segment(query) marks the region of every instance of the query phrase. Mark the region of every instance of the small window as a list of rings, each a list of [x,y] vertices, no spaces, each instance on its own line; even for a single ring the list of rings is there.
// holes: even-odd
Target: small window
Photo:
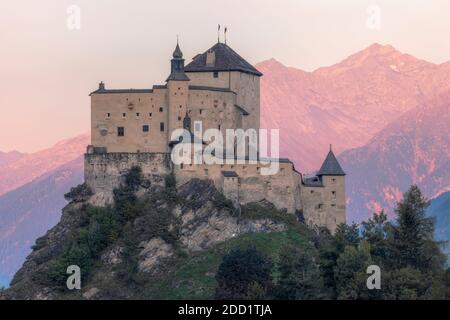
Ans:
[[[136,113],[136,117],[139,118],[140,117],[140,113]]]
[[[165,128],[164,127],[164,122],[161,122],[160,125],[160,131],[163,132],[164,132]]]
[[[332,195],[332,199],[336,199],[336,191],[332,191],[331,193]]]
[[[199,114],[201,115],[203,111],[203,109],[199,109]]]
[[[221,129],[221,125],[219,123],[218,128],[219,132]]]
[[[152,117],[152,113],[149,113],[149,117]]]
[[[160,107],[159,110],[161,112],[163,112],[163,107]]]
[[[126,113],[122,113],[122,118],[126,118]]]
[[[106,115],[106,119],[107,117],[108,119],[111,117],[111,113],[107,113]]]
[[[149,132],[149,125],[143,125],[142,128],[143,132]]]
[[[323,204],[321,203],[319,204],[318,204],[317,208],[319,209],[323,209]]]
[[[179,115],[178,117],[178,121],[181,121],[181,117]]]
[[[124,127],[118,127],[117,130],[117,135],[120,136],[124,136]]]
[[[218,78],[219,74],[216,70],[214,73],[213,71],[213,76],[214,78]]]

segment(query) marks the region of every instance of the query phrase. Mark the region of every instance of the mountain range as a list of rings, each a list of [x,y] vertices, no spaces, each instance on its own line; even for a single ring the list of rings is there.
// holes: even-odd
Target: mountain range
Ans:
[[[332,66],[320,68],[312,72],[307,72],[296,68],[288,67],[273,59],[259,63],[255,66],[264,74],[261,80],[261,126],[268,128],[280,128],[280,152],[294,161],[298,168],[303,172],[317,170],[331,143],[336,153],[366,145],[372,138],[389,124],[408,111],[427,104],[432,100],[450,90],[450,62],[438,65],[430,63],[400,52],[388,45],[373,44],[369,47]]]
[[[426,196],[441,201],[440,195],[450,190],[450,63],[434,64],[400,52],[388,45],[374,44],[339,63],[310,72],[286,66],[274,59],[261,62],[255,66],[265,75],[261,78],[261,125],[266,128],[280,128],[280,152],[293,160],[298,170],[302,172],[312,172],[319,168],[331,144],[347,175],[347,211],[348,221],[360,221],[384,207],[392,218],[393,206],[412,183],[418,184]],[[32,154],[16,152],[0,153],[0,280],[7,281],[23,262],[36,238],[44,233],[58,221],[61,209],[66,204],[63,194],[82,181],[83,162],[81,157],[89,140],[89,134],[83,134],[72,139],[65,140],[48,149]],[[437,231],[444,239],[448,233],[445,214],[441,213]]]

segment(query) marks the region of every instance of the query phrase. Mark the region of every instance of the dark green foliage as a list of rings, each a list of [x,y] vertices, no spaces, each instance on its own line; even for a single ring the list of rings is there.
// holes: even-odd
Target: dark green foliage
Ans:
[[[234,249],[229,254],[225,255],[216,275],[216,279],[218,284],[215,295],[216,299],[222,299],[226,300],[233,299],[254,299],[258,298],[269,297],[271,292],[272,286],[271,270],[273,265],[271,259],[252,247],[247,249]]]
[[[61,287],[65,286],[65,280],[67,277],[66,271],[68,266],[72,265],[76,265],[80,267],[83,277],[88,276],[91,270],[93,264],[103,250],[117,237],[119,224],[109,208],[87,207],[84,210],[89,219],[87,226],[81,226],[73,232],[66,244],[62,254],[54,260],[50,262],[47,276],[42,282],[49,283]]]
[[[141,184],[143,180],[142,175],[142,171],[141,167],[137,166],[133,166],[128,172],[125,176],[125,185],[134,190],[135,191],[138,189]]]
[[[68,201],[80,202],[86,200],[93,194],[89,187],[84,183],[72,188],[68,193],[64,194],[64,198]]]
[[[426,272],[431,269],[442,269],[445,260],[440,250],[439,245],[434,240],[434,220],[425,214],[425,210],[429,203],[423,196],[420,190],[417,186],[413,185],[404,195],[403,200],[398,203],[396,210],[397,217],[392,227],[393,231],[392,235],[391,246],[394,251],[393,257],[395,257],[395,264],[397,268],[405,268],[407,267],[416,268]]]
[[[335,232],[334,239],[335,242],[338,250],[341,251],[347,246],[357,246],[360,240],[359,230],[358,225],[354,223],[350,225],[349,225],[342,223],[342,224],[338,225]]]
[[[392,232],[392,228],[388,222],[387,217],[383,210],[377,214],[375,212],[372,217],[366,222],[362,222],[362,228],[363,226],[362,235],[363,239],[370,243],[370,251],[371,255],[376,263],[376,264],[389,268],[393,266],[387,264],[392,260],[393,254],[388,241]]]
[[[113,193],[114,195],[115,210],[121,222],[123,223],[133,218],[137,215],[135,208],[137,198],[135,193],[138,188],[140,183],[142,180],[140,167],[134,167],[125,175],[124,179],[125,183],[118,188],[114,189]]]
[[[224,196],[222,193],[218,192],[217,192],[214,197],[213,200],[214,205],[218,208],[221,209],[227,209],[234,215],[235,215],[239,212],[234,208],[232,201]]]
[[[386,273],[384,280],[384,287],[383,289],[386,299],[393,300],[415,300],[421,298],[426,294],[429,284],[424,274],[423,274],[417,269],[409,267],[406,267]]]
[[[177,199],[176,180],[175,175],[172,173],[165,176],[165,183],[164,198],[170,202],[171,204],[175,204],[177,202],[178,198]]]
[[[275,289],[275,294],[277,298],[285,300],[292,300],[319,299],[325,297],[325,291],[323,285],[323,280],[315,257],[311,252],[302,250],[296,247],[284,247],[280,255],[278,267],[279,275],[277,285]]]
[[[45,238],[44,237],[40,237],[36,239],[35,244],[31,247],[33,251],[34,250],[38,250],[46,246],[47,242]]]
[[[296,217],[291,214],[287,214],[279,210],[272,205],[261,205],[258,203],[250,203],[241,206],[240,219],[253,219],[251,220],[259,219],[270,219],[270,220],[283,223],[292,228],[297,229],[301,228],[300,224],[296,221]]]
[[[345,247],[344,251],[340,254],[334,272],[335,276],[337,299],[367,299],[368,297],[369,291],[366,286],[366,281],[367,277],[366,270],[368,266],[372,264],[370,253],[370,245],[366,242],[362,242],[359,247],[349,245]]]

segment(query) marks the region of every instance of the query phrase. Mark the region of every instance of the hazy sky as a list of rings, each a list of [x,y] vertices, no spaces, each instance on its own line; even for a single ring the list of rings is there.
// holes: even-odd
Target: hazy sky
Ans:
[[[217,41],[217,23],[228,26],[228,43],[252,64],[273,57],[287,65],[311,71],[318,67],[334,64],[375,42],[392,45],[401,51],[432,62],[441,63],[450,59],[450,0],[444,0],[279,0],[275,1],[251,0],[202,0],[180,1],[122,0],[32,0],[2,1],[0,9],[0,151],[17,150],[27,152],[35,151],[51,145],[58,140],[76,135],[89,130],[89,92],[95,90],[100,80],[105,80],[107,87],[144,88],[163,82],[169,71],[169,59],[175,45],[176,35],[180,35],[180,45],[188,63],[195,54],[205,51]],[[67,25],[68,15],[67,10],[73,4],[80,8],[80,29],[70,30]],[[380,7],[380,29],[376,23],[367,25],[368,17],[374,12],[367,9],[372,5]]]

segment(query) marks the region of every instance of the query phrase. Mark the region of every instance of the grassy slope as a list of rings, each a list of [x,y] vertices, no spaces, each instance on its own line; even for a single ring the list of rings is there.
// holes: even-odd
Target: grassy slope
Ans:
[[[146,286],[140,298],[149,299],[213,299],[216,284],[214,276],[216,271],[221,262],[223,255],[227,253],[231,248],[254,246],[259,250],[268,254],[276,263],[281,248],[285,245],[290,244],[301,247],[307,248],[309,245],[308,241],[303,232],[299,232],[299,228],[291,228],[285,232],[269,233],[256,233],[246,234],[237,238],[229,240],[206,251],[194,253],[186,257],[179,259],[172,271],[156,281]]]

